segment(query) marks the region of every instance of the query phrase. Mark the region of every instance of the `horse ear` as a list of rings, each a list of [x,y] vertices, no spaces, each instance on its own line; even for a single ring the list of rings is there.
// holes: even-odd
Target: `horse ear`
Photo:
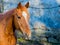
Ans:
[[[29,6],[29,2],[27,2],[25,6],[27,9]]]
[[[22,6],[20,2],[19,1],[17,8],[20,8]]]

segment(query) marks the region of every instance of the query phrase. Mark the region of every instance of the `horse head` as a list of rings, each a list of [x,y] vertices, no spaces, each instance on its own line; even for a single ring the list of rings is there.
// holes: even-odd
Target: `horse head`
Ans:
[[[16,29],[17,29],[21,31],[25,38],[26,39],[30,39],[31,37],[31,33],[28,21],[29,19],[29,13],[27,9],[29,6],[29,1],[24,7],[20,2],[18,5],[15,11],[14,21],[15,23],[14,22]]]

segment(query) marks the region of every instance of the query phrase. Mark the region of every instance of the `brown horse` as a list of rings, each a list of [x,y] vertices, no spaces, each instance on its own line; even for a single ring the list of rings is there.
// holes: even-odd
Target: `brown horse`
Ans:
[[[29,2],[24,6],[22,6],[20,2],[17,7],[17,8],[11,10],[5,13],[0,13],[0,45],[16,45],[16,39],[14,33],[15,29],[20,30],[25,37],[25,39],[30,39],[31,37],[31,33],[28,21],[29,19],[29,14],[27,10],[27,9],[29,6]]]

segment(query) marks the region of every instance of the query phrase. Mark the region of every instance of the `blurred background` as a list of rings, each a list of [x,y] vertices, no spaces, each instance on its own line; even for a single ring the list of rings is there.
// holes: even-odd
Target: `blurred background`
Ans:
[[[22,38],[22,34],[18,31],[16,29],[17,43],[16,45],[60,45],[60,0],[0,0],[0,13],[5,12],[11,9],[16,8],[18,3],[21,2],[24,6],[28,1],[30,4],[29,3],[30,7],[29,6],[28,10],[30,14],[29,25],[30,23],[30,28],[32,32],[32,39],[29,41],[23,40]]]

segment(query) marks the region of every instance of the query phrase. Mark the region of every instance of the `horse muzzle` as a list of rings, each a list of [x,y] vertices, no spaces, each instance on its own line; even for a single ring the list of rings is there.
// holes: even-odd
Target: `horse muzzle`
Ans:
[[[31,40],[31,33],[30,35],[24,34],[23,33],[24,36],[22,37],[26,40]]]

